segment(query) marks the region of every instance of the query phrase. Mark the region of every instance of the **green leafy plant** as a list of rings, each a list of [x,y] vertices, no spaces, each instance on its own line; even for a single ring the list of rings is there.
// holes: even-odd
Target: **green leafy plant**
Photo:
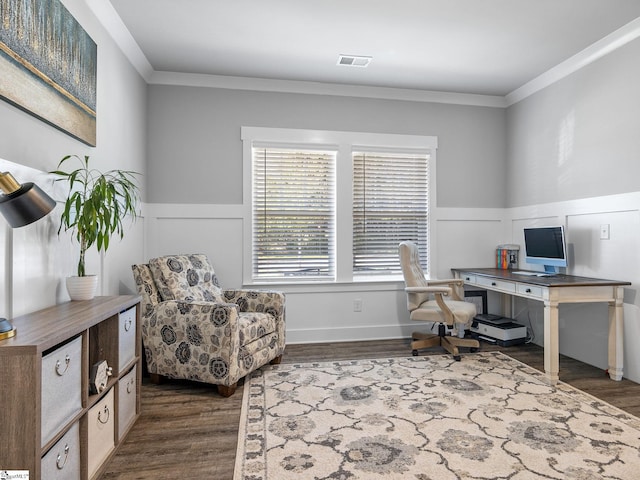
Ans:
[[[129,215],[134,222],[138,216],[136,209],[139,198],[139,192],[136,182],[137,172],[122,170],[111,170],[103,173],[89,167],[89,156],[66,155],[59,163],[56,170],[49,172],[61,178],[55,178],[56,182],[64,181],[68,183],[69,190],[64,205],[64,210],[61,215],[61,222],[58,232],[71,230],[80,244],[80,253],[77,271],[79,277],[85,276],[85,252],[96,243],[97,250],[106,252],[109,246],[110,238],[114,233],[123,238],[124,234],[123,220]],[[68,160],[78,160],[82,166],[69,172],[60,169]]]

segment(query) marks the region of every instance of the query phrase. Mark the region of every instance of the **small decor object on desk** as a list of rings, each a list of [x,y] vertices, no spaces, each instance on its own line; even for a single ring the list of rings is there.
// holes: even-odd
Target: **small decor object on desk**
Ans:
[[[89,385],[91,394],[97,394],[102,392],[106,387],[109,377],[112,376],[112,367],[109,367],[106,361],[103,360],[93,365],[91,370],[90,377],[90,383]]]
[[[55,181],[68,181],[69,192],[64,202],[64,209],[61,215],[61,223],[58,232],[72,230],[80,246],[77,276],[67,279],[67,289],[72,300],[89,300],[94,297],[98,278],[94,275],[87,275],[85,271],[85,253],[95,243],[98,251],[107,252],[111,235],[117,233],[122,240],[124,233],[123,220],[128,214],[134,222],[138,215],[136,209],[139,193],[135,180],[136,172],[124,170],[111,170],[103,173],[89,167],[89,156],[80,157],[75,155],[67,155],[59,162],[58,169],[50,172],[59,177]],[[70,159],[75,159],[81,163],[81,167],[68,172],[59,169]],[[77,283],[89,282],[88,286],[77,287]]]
[[[520,246],[516,244],[505,244],[503,245],[498,245],[496,252],[496,267],[499,269],[512,269],[517,268],[518,264],[518,257]]]

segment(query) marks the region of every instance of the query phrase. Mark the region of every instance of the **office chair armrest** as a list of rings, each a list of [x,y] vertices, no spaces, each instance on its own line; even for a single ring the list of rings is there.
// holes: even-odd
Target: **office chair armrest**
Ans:
[[[459,286],[463,286],[464,284],[464,280],[460,279],[430,279],[432,280],[427,280],[430,286],[431,285],[442,285]]]
[[[408,293],[428,293],[446,295],[448,296],[454,293],[453,289],[449,287],[439,286],[435,287],[431,286],[417,286],[415,287],[406,287],[405,290]]]
[[[418,287],[406,287],[405,290],[408,293],[429,293],[434,294],[434,298],[439,307],[442,311],[445,317],[445,323],[448,325],[453,325],[454,321],[454,315],[442,296],[455,296],[455,292],[452,288],[446,287],[424,287],[420,286]]]
[[[454,321],[454,315],[442,296],[452,296],[455,300],[457,296],[455,290],[449,287],[440,286],[436,287],[428,286],[430,287],[417,286],[419,287],[406,287],[405,290],[408,293],[430,293],[434,295],[434,298],[439,307],[442,311],[445,317],[445,323],[448,325],[453,325]]]
[[[463,291],[464,281],[461,279],[435,279],[433,280],[428,280],[429,285],[446,285],[450,287],[453,291],[452,298],[459,301],[463,300],[461,293]]]
[[[436,302],[442,311],[445,317],[446,321],[445,323],[451,327],[454,323],[454,317],[453,313],[443,298],[442,293],[436,293],[435,298]],[[455,297],[455,291],[452,291],[452,292]]]

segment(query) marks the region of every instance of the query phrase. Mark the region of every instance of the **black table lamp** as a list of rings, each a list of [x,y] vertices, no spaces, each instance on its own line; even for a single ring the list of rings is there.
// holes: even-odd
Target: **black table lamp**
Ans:
[[[30,182],[22,184],[18,183],[14,177],[8,172],[0,173],[0,190],[3,192],[0,195],[0,211],[12,228],[21,227],[30,224],[43,217],[54,209],[56,202],[52,199],[36,185]],[[6,319],[0,317],[0,340],[14,336],[16,331],[12,324]]]

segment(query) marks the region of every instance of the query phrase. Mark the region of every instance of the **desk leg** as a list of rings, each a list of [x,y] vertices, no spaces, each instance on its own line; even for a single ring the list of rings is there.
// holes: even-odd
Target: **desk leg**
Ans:
[[[551,385],[555,385],[559,379],[559,343],[558,320],[558,303],[546,300],[544,304],[544,365],[546,380]]]
[[[608,344],[608,368],[610,379],[618,381],[622,380],[623,374],[623,355],[624,353],[623,346],[624,310],[623,301],[624,287],[614,287],[614,301],[609,302],[609,321]]]

